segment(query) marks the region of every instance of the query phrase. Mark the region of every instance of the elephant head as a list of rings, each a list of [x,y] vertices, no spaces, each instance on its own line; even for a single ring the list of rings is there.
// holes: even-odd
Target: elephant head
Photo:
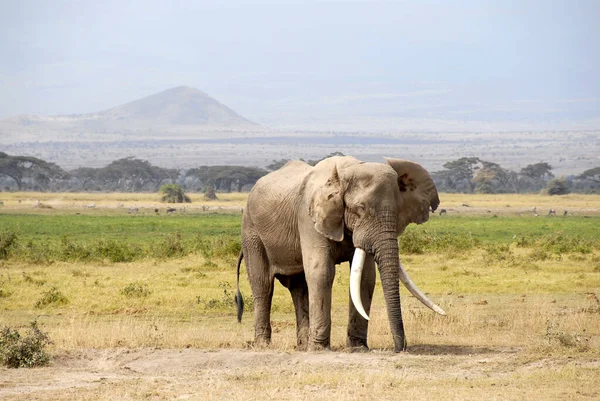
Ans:
[[[373,255],[379,269],[390,324],[396,351],[405,350],[405,342],[398,283],[402,282],[411,293],[427,306],[438,313],[445,315],[444,311],[427,298],[411,281],[400,261],[397,238],[409,223],[421,224],[429,219],[430,209],[435,210],[439,204],[437,190],[428,172],[419,164],[404,160],[386,159],[387,163],[364,163],[350,157],[336,157],[327,159],[315,166],[315,170],[328,172],[314,189],[309,211],[316,230],[331,240],[342,241],[345,235],[351,236],[353,244],[356,249],[351,266],[350,289],[352,301],[359,313],[368,320],[360,299],[360,279],[366,253]]]

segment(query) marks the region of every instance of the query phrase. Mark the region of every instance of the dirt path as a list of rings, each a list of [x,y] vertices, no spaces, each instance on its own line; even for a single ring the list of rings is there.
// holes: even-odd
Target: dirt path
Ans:
[[[542,358],[529,356],[522,350],[457,347],[442,347],[416,346],[409,353],[399,354],[377,351],[364,354],[354,354],[339,352],[312,353],[240,350],[229,349],[210,351],[194,349],[84,350],[56,357],[51,367],[34,369],[0,369],[0,400],[122,400],[138,399],[259,400],[272,399],[276,400],[403,399],[592,399],[600,396],[600,391],[591,383],[598,380],[599,360],[579,360],[567,357]]]

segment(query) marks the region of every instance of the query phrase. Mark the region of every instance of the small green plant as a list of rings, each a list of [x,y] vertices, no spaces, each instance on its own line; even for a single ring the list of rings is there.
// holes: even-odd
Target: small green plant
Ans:
[[[121,295],[131,298],[138,298],[150,296],[151,292],[148,287],[147,284],[143,284],[138,282],[132,282],[125,286],[121,291]]]
[[[168,203],[191,203],[191,199],[185,194],[183,189],[180,185],[176,184],[166,184],[161,187],[159,191],[162,195],[161,196],[161,201]]]
[[[69,302],[68,298],[63,294],[54,286],[47,291],[42,293],[40,298],[35,303],[35,308],[43,308],[52,305],[56,305],[56,306],[68,304]]]
[[[30,323],[29,333],[23,337],[16,329],[12,329],[6,326],[0,330],[0,360],[1,364],[10,368],[14,368],[25,367],[29,368],[48,365],[50,360],[50,356],[46,350],[46,346],[52,343],[47,334],[39,329],[36,319]]]

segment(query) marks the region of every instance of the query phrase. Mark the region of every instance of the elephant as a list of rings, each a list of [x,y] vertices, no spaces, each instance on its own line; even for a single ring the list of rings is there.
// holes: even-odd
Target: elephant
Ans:
[[[395,352],[405,351],[407,345],[402,318],[399,290],[399,280],[421,302],[438,313],[445,315],[444,311],[424,295],[409,278],[399,259],[398,237],[409,223],[421,224],[428,221],[430,210],[435,211],[440,202],[435,185],[428,172],[420,165],[411,161],[385,158],[386,163],[366,163],[349,156],[335,156],[322,160],[313,167],[302,161],[293,161],[259,179],[250,193],[242,217],[242,247],[237,266],[237,292],[235,297],[240,321],[243,313],[243,299],[239,287],[240,263],[244,259],[253,296],[255,340],[257,346],[269,345],[271,338],[270,312],[275,278],[290,291],[296,315],[297,349],[321,350],[330,348],[332,289],[336,264],[352,261],[350,271],[350,303],[346,345],[352,349],[368,350],[367,335],[369,314],[375,285],[375,263],[379,270]]]

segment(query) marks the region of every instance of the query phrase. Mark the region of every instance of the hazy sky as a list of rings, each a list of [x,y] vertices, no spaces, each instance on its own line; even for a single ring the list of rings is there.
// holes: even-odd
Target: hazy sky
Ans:
[[[268,123],[284,116],[303,118],[361,114],[366,115],[467,120],[600,119],[600,1],[486,1],[482,0],[462,1],[230,1],[104,0],[100,1],[0,0],[0,118],[27,113],[62,114],[98,111],[178,85],[197,87],[249,118]]]

